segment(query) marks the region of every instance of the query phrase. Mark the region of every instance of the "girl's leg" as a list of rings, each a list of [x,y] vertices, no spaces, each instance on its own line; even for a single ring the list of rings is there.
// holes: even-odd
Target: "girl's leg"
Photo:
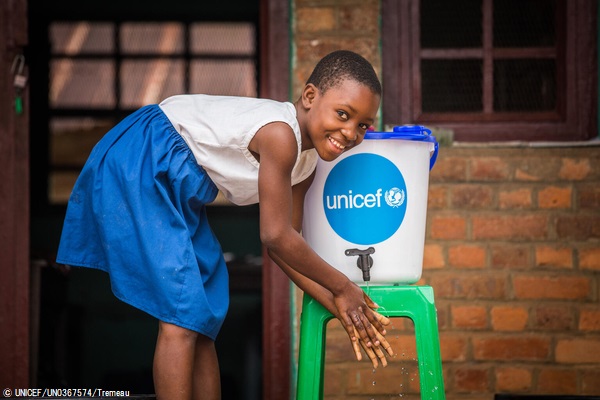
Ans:
[[[193,375],[193,400],[217,400],[221,398],[220,374],[218,360],[214,343],[211,339],[203,335],[199,334],[196,340],[195,355]]]
[[[196,343],[199,334],[193,331],[171,324],[159,321],[159,329],[153,364],[153,374],[155,390],[158,400],[188,400],[192,399],[192,384],[194,364],[194,359]]]

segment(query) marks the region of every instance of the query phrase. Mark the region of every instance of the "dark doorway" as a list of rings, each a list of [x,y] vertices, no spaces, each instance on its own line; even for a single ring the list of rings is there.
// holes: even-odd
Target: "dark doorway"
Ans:
[[[29,5],[29,29],[30,43],[27,53],[30,67],[31,107],[31,200],[32,307],[34,311],[31,387],[101,387],[107,390],[129,390],[133,393],[152,393],[151,365],[157,326],[153,318],[116,300],[112,295],[107,276],[99,272],[56,265],[54,261],[69,192],[91,148],[107,129],[136,108],[174,94],[196,92],[253,96],[260,96],[259,1],[240,0],[224,3],[191,2],[179,0],[166,3],[153,0],[141,2],[106,1],[101,3],[64,2],[53,4],[40,0],[30,0]],[[231,280],[231,308],[217,343],[220,357],[224,399],[257,399],[261,397],[261,339],[262,335],[261,250],[258,233],[258,207],[232,207],[221,203],[210,207],[209,218],[227,256]]]

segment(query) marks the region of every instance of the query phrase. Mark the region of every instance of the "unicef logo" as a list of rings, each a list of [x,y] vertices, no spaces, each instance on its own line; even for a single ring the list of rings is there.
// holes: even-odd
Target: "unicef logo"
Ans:
[[[392,236],[401,225],[405,217],[408,198],[405,181],[399,169],[387,158],[371,153],[362,153],[347,157],[337,163],[332,169],[326,179],[323,194],[323,204],[326,217],[329,224],[338,235],[349,242],[361,245],[369,245],[381,242]]]
[[[405,195],[405,191],[395,187],[385,192],[385,200],[388,205],[392,207],[399,207],[404,203]]]

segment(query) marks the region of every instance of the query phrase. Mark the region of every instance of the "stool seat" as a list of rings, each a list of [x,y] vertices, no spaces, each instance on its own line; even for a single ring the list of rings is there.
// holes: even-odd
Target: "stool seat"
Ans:
[[[432,286],[370,286],[369,295],[373,301],[381,306],[381,314],[390,317],[403,317],[410,318],[414,323],[419,371],[421,395],[421,399],[441,400],[445,399],[440,351],[437,317]],[[327,323],[334,316],[315,300],[308,295],[304,293],[300,330],[299,356],[296,400],[315,400],[323,398],[326,328]]]

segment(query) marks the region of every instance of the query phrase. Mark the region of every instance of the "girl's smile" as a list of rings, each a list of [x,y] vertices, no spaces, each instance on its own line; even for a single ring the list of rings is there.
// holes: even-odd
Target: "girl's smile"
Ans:
[[[340,151],[340,153],[344,151],[346,146],[335,139],[333,137],[329,136],[328,138],[330,142],[333,146],[335,152],[335,148],[336,149]]]

